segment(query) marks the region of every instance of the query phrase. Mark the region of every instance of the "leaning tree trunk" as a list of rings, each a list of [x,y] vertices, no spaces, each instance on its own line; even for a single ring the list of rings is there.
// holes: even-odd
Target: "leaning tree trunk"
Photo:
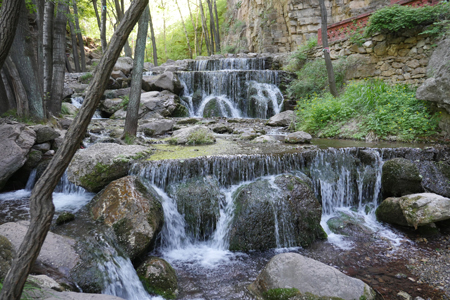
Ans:
[[[16,107],[16,103],[14,94],[12,90],[5,71],[5,65],[0,71],[0,81],[3,83],[6,94],[6,98],[3,99],[7,100],[8,105],[3,108],[7,109],[3,112],[5,112],[11,109],[15,109]]]
[[[53,74],[52,89],[51,93],[52,97],[47,103],[47,113],[56,116],[60,116],[64,85],[65,69],[65,58],[66,40],[65,35],[66,31],[67,15],[69,11],[68,7],[63,0],[58,5],[54,26],[53,49]],[[76,44],[72,47],[76,50]]]
[[[193,58],[192,49],[190,43],[189,37],[186,26],[184,20],[183,16],[182,15],[180,7],[178,3],[178,0],[175,0],[176,4],[178,8],[182,24],[183,27],[185,32],[187,44],[189,52],[189,56],[191,60]]]
[[[14,92],[16,100],[16,105],[17,115],[20,117],[29,117],[28,97],[24,86],[20,78],[19,73],[14,63],[10,57],[8,57],[5,63],[5,67],[6,66],[11,79],[12,85]]]
[[[81,70],[82,72],[86,72],[86,63],[84,46],[84,42],[82,37],[81,30],[79,24],[78,12],[76,2],[76,0],[72,0],[73,7],[74,13],[75,25],[78,42],[80,52],[80,56],[81,62],[80,60],[81,66]]]
[[[72,46],[73,59],[74,59],[75,72],[81,72],[81,68],[80,66],[78,53],[77,44],[77,39],[75,30],[74,25],[71,19],[68,20],[71,34]]]
[[[54,206],[52,200],[52,193],[83,139],[89,123],[104,92],[110,75],[128,36],[148,3],[148,0],[133,0],[121,23],[111,39],[110,46],[98,65],[99,72],[95,72],[93,79],[88,87],[84,103],[66,134],[63,143],[36,184],[32,192],[30,200],[30,225],[11,267],[3,283],[3,288],[0,295],[0,300],[19,300],[27,277],[40,251],[50,227],[54,212]]]
[[[135,50],[135,55],[133,63],[133,68],[129,101],[127,109],[124,132],[122,138],[124,139],[128,137],[136,137],[138,122],[138,114],[141,96],[142,76],[145,57],[146,40],[147,36],[149,19],[149,9],[148,5],[140,17]]]
[[[14,40],[16,30],[18,26],[19,18],[23,2],[23,0],[3,0],[0,12],[0,69],[2,68]]]
[[[334,72],[329,51],[328,39],[327,34],[327,13],[326,8],[324,2],[324,0],[319,0],[320,7],[321,11],[321,19],[322,23],[321,25],[322,37],[323,49],[326,65],[328,76],[329,86],[331,94],[335,97],[339,96],[338,95],[336,85]]]
[[[102,4],[101,23],[101,28],[100,35],[102,48],[102,52],[105,53],[106,51],[107,46],[106,31],[106,23],[107,11],[106,0],[102,0]]]
[[[47,103],[51,98],[52,83],[53,75],[53,27],[54,9],[55,9],[53,1],[46,1],[44,9],[43,38],[43,91],[44,107],[47,107]]]
[[[154,30],[151,13],[150,8],[149,10],[149,21],[151,33],[152,46],[153,52],[153,56],[154,66],[158,66],[158,62],[157,49],[156,40]]]

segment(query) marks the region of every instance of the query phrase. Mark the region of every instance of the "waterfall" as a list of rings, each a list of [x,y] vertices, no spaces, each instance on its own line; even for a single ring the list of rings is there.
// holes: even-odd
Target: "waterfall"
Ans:
[[[33,169],[30,174],[26,184],[25,190],[31,192],[32,189],[36,181],[37,170],[35,169]]]
[[[225,58],[227,59],[193,61],[189,65],[190,71],[176,72],[184,88],[182,102],[188,109],[191,116],[202,117],[208,117],[221,116],[238,118],[242,117],[255,118],[268,118],[281,111],[283,104],[283,97],[278,87],[280,83],[279,71],[268,70],[271,64],[266,63],[267,58],[254,58],[250,59],[236,58]]]
[[[83,103],[84,99],[84,97],[74,97],[72,98],[71,99],[71,104],[75,106],[76,108],[80,109]],[[102,118],[99,110],[96,110],[92,118],[93,119],[100,119]]]

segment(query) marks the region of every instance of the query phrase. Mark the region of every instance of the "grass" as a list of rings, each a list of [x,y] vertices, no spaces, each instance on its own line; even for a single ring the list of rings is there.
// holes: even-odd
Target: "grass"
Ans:
[[[321,96],[317,95],[304,101],[299,101],[296,111],[299,120],[296,128],[323,137],[346,136],[345,125],[353,120],[356,124],[356,130],[348,137],[360,139],[371,133],[382,139],[392,136],[396,136],[398,140],[409,141],[436,134],[438,129],[439,116],[430,112],[426,102],[415,98],[415,89],[405,85],[390,85],[380,80],[365,80],[358,82],[351,82],[340,97],[334,98],[328,93]]]
[[[79,81],[82,83],[89,83],[92,78],[93,78],[93,74],[89,72],[87,73],[86,73],[79,77]]]
[[[208,130],[202,128],[192,132],[187,138],[187,144],[190,145],[202,145],[213,144],[215,141],[214,135]]]
[[[291,58],[288,65],[284,68],[287,71],[292,72],[296,72],[300,70],[306,61],[308,52],[313,48],[317,46],[318,42],[317,41],[317,37],[312,37],[304,44],[300,46],[299,47],[294,53],[291,57]]]

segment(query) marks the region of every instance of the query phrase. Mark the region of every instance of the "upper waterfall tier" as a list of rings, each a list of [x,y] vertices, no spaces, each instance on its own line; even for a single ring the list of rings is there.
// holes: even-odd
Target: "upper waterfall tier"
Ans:
[[[272,64],[271,59],[267,57],[262,58],[227,58],[221,59],[201,60],[191,61],[188,68],[192,71],[209,71],[232,70],[266,70],[271,68]]]

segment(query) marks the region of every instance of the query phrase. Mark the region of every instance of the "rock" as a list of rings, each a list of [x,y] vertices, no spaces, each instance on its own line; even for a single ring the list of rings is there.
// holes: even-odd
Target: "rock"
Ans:
[[[134,260],[146,253],[154,242],[163,224],[163,213],[158,194],[154,190],[146,188],[135,176],[128,176],[112,182],[93,199],[93,204],[91,209],[92,215],[95,220],[101,219],[104,223],[113,228],[120,244],[131,259]]]
[[[383,42],[378,42],[374,48],[374,51],[376,55],[381,56],[385,55],[387,51],[387,45],[385,41],[381,41]]]
[[[164,134],[168,132],[173,130],[173,127],[175,123],[175,121],[171,120],[161,119],[159,120],[154,120],[148,123],[143,124],[139,126],[138,130],[139,132],[143,132],[145,135],[149,137]]]
[[[303,294],[309,293],[316,297],[335,297],[346,300],[365,299],[369,300],[375,298],[375,292],[366,284],[361,280],[347,276],[336,269],[322,263],[295,253],[285,253],[274,256],[265,267],[254,282],[249,286],[249,290],[260,297],[269,291],[275,289],[279,289],[294,288]]]
[[[168,91],[158,92],[154,91],[141,94],[141,100],[142,118],[145,119],[154,118],[156,114],[165,117],[183,117],[188,115],[187,109],[180,103],[180,98],[176,95]]]
[[[5,237],[1,235],[0,236],[0,279],[4,279],[11,266],[13,258],[15,257],[15,249],[11,242]]]
[[[26,163],[27,159],[27,155],[35,142],[36,136],[35,132],[22,124],[0,124],[0,152],[2,155],[0,158],[0,190],[2,189],[10,177]]]
[[[172,72],[167,71],[162,74],[153,76],[143,76],[142,81],[142,88],[146,91],[161,91],[166,90],[176,94],[180,94],[183,89],[183,87],[180,82],[177,75]]]
[[[198,177],[190,179],[180,183],[172,184],[168,187],[168,195],[176,201],[178,210],[180,214],[184,215],[187,227],[187,232],[193,236],[197,240],[205,240],[209,238],[214,231],[220,215],[220,203],[226,198],[220,191],[219,181],[207,175],[207,177]]]
[[[149,62],[144,62],[144,70],[148,71],[147,72],[151,70],[154,66],[154,64]]]
[[[35,149],[31,149],[29,153],[28,154],[26,163],[24,165],[25,168],[31,171],[32,169],[36,168],[42,159],[43,155],[41,151]]]
[[[293,144],[297,144],[310,143],[312,136],[309,134],[305,132],[301,131],[296,131],[298,132],[290,133],[288,134],[285,139],[285,143]]]
[[[231,117],[232,115],[231,106],[230,108],[229,104],[219,98],[212,98],[207,103],[204,108],[203,113],[203,118],[220,117]]]
[[[38,144],[51,141],[60,136],[60,134],[54,129],[48,126],[42,125],[37,125],[33,127],[33,129],[36,134],[36,143]]]
[[[46,275],[28,275],[28,277],[27,281],[30,281],[37,285],[41,288],[45,288],[60,292],[64,290],[64,288],[58,283],[53,279],[49,277]]]
[[[279,143],[279,141],[273,137],[272,136],[264,135],[262,136],[257,137],[251,141],[254,143]]]
[[[73,116],[77,114],[79,110],[76,106],[70,103],[65,102],[63,103],[62,104],[62,108],[63,108],[61,113],[62,115],[64,110],[65,111],[64,115],[69,116]]]
[[[132,161],[139,158],[144,157],[151,151],[146,147],[134,145],[120,145],[113,143],[99,143],[93,145],[86,149],[82,149],[78,150],[71,162],[67,170],[68,179],[73,183],[93,192],[98,192],[112,181],[127,175],[129,167]]]
[[[230,127],[225,125],[219,125],[213,128],[212,127],[213,132],[221,134],[226,134],[226,133],[230,134],[234,132],[233,128]]]
[[[421,184],[422,180],[417,167],[413,162],[403,158],[394,158],[384,163],[382,170],[382,193],[384,197],[398,197],[408,194],[424,192],[423,188]]]
[[[75,218],[75,217],[72,213],[68,212],[63,212],[57,217],[56,222],[57,225],[61,225],[69,222],[74,220]]]
[[[106,99],[100,103],[99,109],[109,115],[113,115],[116,111],[120,110],[123,106],[122,104],[124,101],[124,99],[120,98],[115,98],[111,99]]]
[[[214,133],[206,126],[198,125],[190,127],[181,129],[174,131],[170,142],[174,144],[185,144],[192,145],[211,144],[215,143]]]
[[[428,192],[436,193],[445,197],[450,198],[450,164],[445,161],[434,162],[436,161],[422,161],[420,162],[415,162],[419,169],[420,173],[422,177],[422,185],[424,189]]]
[[[291,110],[288,110],[275,115],[269,119],[267,125],[272,126],[289,126],[295,119],[295,112]]]
[[[43,152],[41,153],[44,153],[50,150],[51,148],[51,143],[49,142],[44,142],[46,143],[37,144],[36,143],[33,147],[33,149]]]
[[[119,57],[115,65],[114,66],[113,71],[119,71],[123,72],[123,74],[127,76],[130,74],[133,67],[133,59],[129,57]]]
[[[45,240],[38,257],[33,268],[53,270],[51,274],[61,274],[68,278],[70,272],[75,267],[80,260],[79,256],[75,250],[75,246],[76,242],[73,239],[52,233],[53,232],[48,232]],[[11,222],[0,225],[0,234],[7,238],[11,242],[15,249],[17,251],[24,238],[30,223],[27,221],[20,221],[18,222]]]
[[[124,300],[123,298],[115,297],[117,296],[98,294],[79,293],[73,292],[53,292],[55,291],[46,293],[46,297],[40,297],[37,299],[52,300],[62,300],[60,299],[69,300]]]
[[[401,291],[397,293],[397,295],[400,299],[405,300],[412,300],[412,297],[407,293],[403,291]]]
[[[63,98],[61,99],[66,99],[71,98],[71,96],[75,93],[74,89],[65,86],[63,90]]]
[[[113,70],[111,74],[111,77],[116,80],[119,78],[127,78],[127,76],[120,70]]]
[[[432,223],[445,220],[450,219],[450,199],[431,193],[422,193],[418,194],[412,194],[397,198],[388,198],[384,200],[376,210],[377,219],[390,223],[406,226],[410,226],[415,227],[428,225]]]
[[[178,285],[177,278],[175,270],[171,267],[169,263],[164,260],[160,258],[154,257],[148,257],[137,269],[137,273],[144,286],[149,293],[161,295],[166,299],[175,299],[178,294]]]
[[[265,178],[240,187],[233,196],[236,204],[235,213],[230,232],[230,250],[246,251],[251,250],[265,250],[277,247],[309,246],[316,238],[325,238],[325,234],[320,225],[321,213],[322,209],[310,186],[299,178],[289,174],[284,174],[276,177],[272,183]],[[278,217],[279,239],[278,245],[276,240],[275,213]]]

